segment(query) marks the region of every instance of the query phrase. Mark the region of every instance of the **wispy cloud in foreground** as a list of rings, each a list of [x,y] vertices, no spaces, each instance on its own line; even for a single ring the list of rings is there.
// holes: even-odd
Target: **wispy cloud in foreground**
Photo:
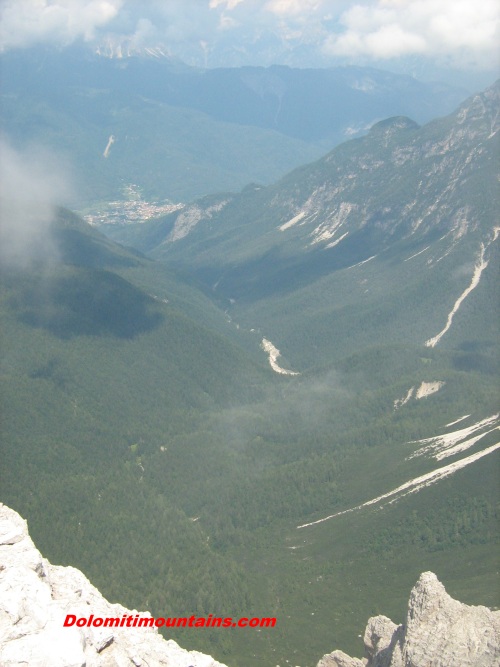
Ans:
[[[56,251],[51,238],[50,227],[55,215],[57,205],[64,203],[71,194],[67,165],[62,165],[59,159],[45,149],[31,146],[18,151],[3,136],[0,140],[0,260],[8,265],[26,266],[35,258],[53,256]]]

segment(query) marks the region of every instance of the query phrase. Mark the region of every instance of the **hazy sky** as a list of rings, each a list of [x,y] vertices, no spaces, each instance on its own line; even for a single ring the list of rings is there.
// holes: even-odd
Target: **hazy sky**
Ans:
[[[369,64],[390,69],[414,69],[416,74],[437,69],[463,69],[494,72],[498,67],[499,21],[500,2],[495,0],[288,0],[1,0],[1,49],[5,50],[43,43],[66,45],[83,40],[91,44],[123,44],[134,47],[160,47],[190,64],[202,66],[234,66],[248,64],[268,65],[278,63],[300,66],[328,66],[340,64]]]

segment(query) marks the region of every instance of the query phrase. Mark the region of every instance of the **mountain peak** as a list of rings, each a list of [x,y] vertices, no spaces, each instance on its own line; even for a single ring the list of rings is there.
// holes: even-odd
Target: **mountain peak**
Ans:
[[[419,128],[418,124],[407,116],[395,116],[381,121],[372,126],[370,130],[370,134],[377,134],[392,135],[407,130],[415,130]]]
[[[406,623],[398,626],[388,618],[380,615],[369,619],[364,636],[364,640],[367,662],[351,658],[341,651],[336,651],[323,657],[317,667],[388,667],[397,667],[404,664],[408,667],[423,667],[431,664],[437,667],[445,667],[449,665],[460,665],[464,667],[492,667],[497,664],[500,657],[500,645],[498,640],[500,628],[500,613],[481,606],[470,606],[453,599],[433,572],[423,572],[410,594]]]
[[[457,113],[457,118],[459,125],[467,121],[470,125],[475,122],[485,125],[484,129],[488,138],[494,135],[498,129],[500,122],[498,116],[498,108],[500,101],[500,80],[497,80],[494,84],[482,92],[475,95],[467,99],[460,107]]]

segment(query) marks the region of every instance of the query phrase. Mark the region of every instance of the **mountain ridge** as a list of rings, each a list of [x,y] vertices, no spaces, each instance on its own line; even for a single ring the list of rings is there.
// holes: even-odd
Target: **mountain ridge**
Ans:
[[[323,293],[335,294],[329,309],[358,305],[359,314],[373,312],[389,280],[393,285],[394,297],[401,301],[405,284],[408,296],[419,301],[417,309],[427,305],[420,295],[425,288],[435,313],[421,311],[417,329],[402,323],[401,333],[414,342],[431,340],[442,328],[437,323],[434,331],[424,323],[435,316],[443,317],[440,298],[447,301],[454,295],[446,313],[450,313],[456,301],[481,275],[474,277],[474,267],[495,257],[496,221],[495,207],[498,166],[498,105],[500,87],[498,83],[482,94],[473,96],[452,115],[420,127],[407,120],[393,119],[377,124],[367,136],[343,144],[317,162],[299,168],[271,187],[247,187],[240,195],[219,197],[218,210],[210,209],[202,202],[141,226],[107,227],[105,231],[185,273],[190,272],[209,297],[218,301],[243,328],[259,328],[282,351],[288,352],[290,331],[298,329],[290,308],[319,313],[319,317],[330,318]],[[183,235],[174,235],[179,222],[191,210],[197,212]],[[457,291],[458,271],[471,278]],[[307,337],[305,320],[295,348]],[[434,297],[429,293],[431,284],[437,284]],[[469,308],[471,297],[465,298],[463,307]],[[391,337],[401,324],[395,320]],[[348,340],[340,331],[337,338]],[[356,325],[361,332],[367,327]]]
[[[278,195],[288,206],[289,212],[279,227],[281,231],[303,227],[310,218],[314,221],[317,215],[306,213],[313,205],[310,194],[300,203],[293,198],[288,202],[288,194],[298,190],[298,180],[314,183],[316,177],[324,179],[324,184],[314,186],[320,190],[325,190],[328,197],[325,201],[333,211],[337,208],[342,216],[341,206],[350,207],[349,202],[342,202],[338,195],[346,196],[354,187],[347,182],[352,176],[337,178],[335,172],[344,169],[360,170],[364,177],[361,187],[364,193],[369,192],[372,198],[386,178],[385,189],[394,176],[400,182],[406,178],[405,173],[396,175],[398,171],[413,170],[415,161],[424,158],[433,169],[432,178],[436,169],[444,170],[447,166],[438,156],[446,157],[455,149],[462,152],[467,149],[466,139],[470,142],[491,140],[497,132],[499,122],[496,107],[500,94],[500,83],[498,82],[482,94],[471,97],[455,112],[446,118],[433,121],[421,128],[413,121],[399,117],[384,120],[374,125],[366,138],[344,143],[313,164],[300,167],[283,178],[279,183],[267,188],[271,195],[271,209],[278,209],[275,192],[281,189],[286,192]],[[310,245],[333,239],[332,229],[318,226],[312,231]],[[459,156],[466,166],[476,157],[474,151],[469,155]],[[392,170],[387,176],[380,169],[385,161]],[[303,207],[307,210],[299,223],[297,210]],[[369,150],[382,152],[378,159],[371,154]],[[428,183],[421,195],[426,195],[430,188]],[[440,131],[444,136],[436,140],[436,136]],[[390,187],[395,190],[398,186],[391,182]],[[401,145],[397,138],[403,132]],[[260,187],[261,193],[265,195],[266,189]],[[472,164],[469,170],[469,177],[474,168]],[[272,211],[268,217],[277,217]],[[327,167],[330,172],[322,173]],[[465,137],[465,127],[469,128]],[[334,180],[337,186],[330,185]],[[382,197],[387,200],[387,193]],[[344,155],[347,161],[343,162]]]

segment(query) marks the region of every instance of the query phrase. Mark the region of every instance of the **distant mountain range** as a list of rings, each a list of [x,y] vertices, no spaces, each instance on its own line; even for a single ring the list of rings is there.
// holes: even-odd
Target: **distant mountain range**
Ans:
[[[316,158],[343,140],[365,133],[375,121],[398,114],[410,115],[419,123],[449,112],[467,95],[466,91],[443,84],[426,84],[409,77],[369,68],[295,69],[284,67],[252,67],[199,70],[168,58],[132,57],[111,60],[75,47],[63,50],[37,49],[8,52],[2,56],[2,130],[16,142],[39,142],[71,157],[74,164],[80,207],[105,200],[123,198],[123,189],[130,184],[139,185],[145,197],[185,201],[217,191],[236,191],[250,182],[271,183],[294,167]]]

